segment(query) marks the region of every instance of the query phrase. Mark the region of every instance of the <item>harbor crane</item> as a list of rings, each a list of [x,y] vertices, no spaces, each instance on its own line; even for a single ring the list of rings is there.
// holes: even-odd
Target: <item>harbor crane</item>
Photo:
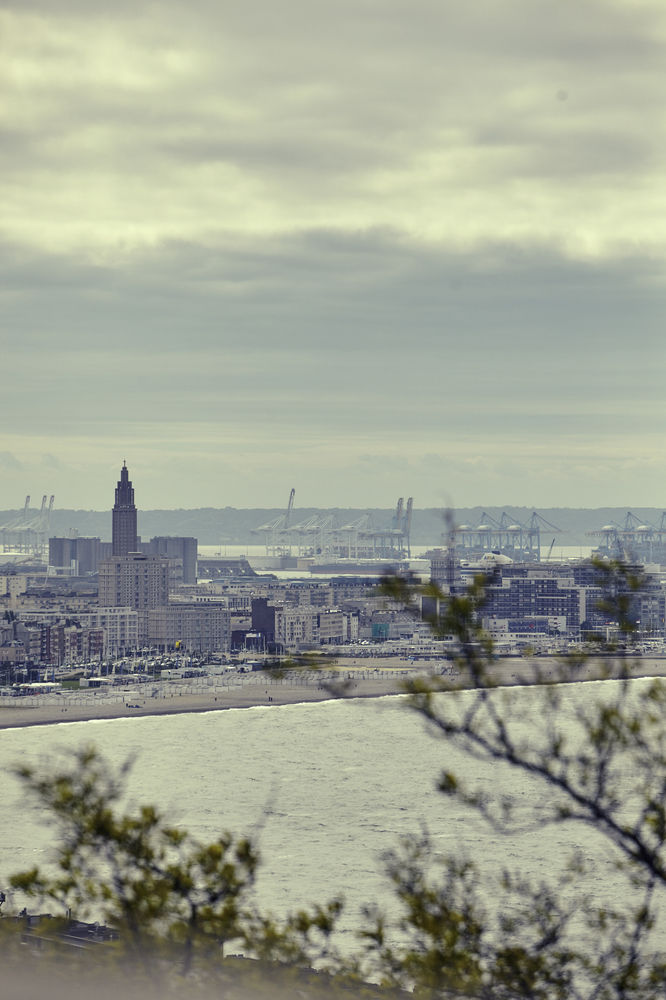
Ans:
[[[44,558],[47,547],[51,516],[54,504],[54,495],[50,495],[50,500],[47,507],[47,493],[42,498],[40,511],[35,511],[30,508],[30,495],[26,496],[24,505],[21,511],[9,521],[0,526],[0,549],[5,552],[15,551],[31,555],[38,558]]]
[[[286,510],[272,521],[253,529],[253,533],[266,533],[266,553],[275,556],[290,554],[291,550],[289,540],[288,531],[293,510],[295,497],[295,488],[291,488]]]

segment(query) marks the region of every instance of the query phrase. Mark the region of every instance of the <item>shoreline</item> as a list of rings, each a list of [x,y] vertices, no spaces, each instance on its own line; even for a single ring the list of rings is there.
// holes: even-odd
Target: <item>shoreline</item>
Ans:
[[[24,706],[18,707],[0,706],[0,730],[81,722],[125,719],[167,715],[191,714],[261,707],[275,707],[335,700],[342,698],[370,698],[404,694],[402,677],[394,681],[384,679],[356,681],[353,688],[338,696],[331,687],[297,684],[274,685],[262,683],[245,685],[228,693],[218,689],[215,693],[195,694],[174,692],[173,696],[162,698],[145,697],[141,689],[134,690],[127,705],[121,702],[63,706],[61,702],[35,707]]]
[[[310,674],[302,676],[298,684],[291,680],[246,674],[218,686],[205,691],[179,690],[176,684],[167,685],[168,694],[148,695],[143,684],[120,694],[113,700],[97,699],[92,693],[83,703],[75,704],[68,695],[49,696],[49,703],[31,704],[32,699],[22,699],[22,705],[0,705],[0,730],[81,722],[113,720],[157,716],[312,703],[349,698],[373,698],[405,694],[404,685],[407,680],[428,676],[423,672],[405,668],[405,663],[387,659],[369,666],[355,662],[339,662],[340,681]],[[574,676],[562,676],[560,663],[547,658],[528,660],[505,658],[493,664],[493,677],[499,687],[564,683],[582,683],[619,677],[620,661],[591,661]],[[666,660],[644,658],[631,661],[631,678],[666,678]],[[451,690],[470,689],[469,678],[451,675]],[[440,674],[428,675],[438,681]]]

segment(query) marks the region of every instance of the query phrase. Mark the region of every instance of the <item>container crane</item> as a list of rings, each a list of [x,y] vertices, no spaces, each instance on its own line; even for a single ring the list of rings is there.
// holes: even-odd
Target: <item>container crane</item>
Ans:
[[[410,536],[412,520],[413,504],[413,498],[409,497],[407,501],[404,526],[404,532],[407,544],[407,551],[408,557],[411,557]]]

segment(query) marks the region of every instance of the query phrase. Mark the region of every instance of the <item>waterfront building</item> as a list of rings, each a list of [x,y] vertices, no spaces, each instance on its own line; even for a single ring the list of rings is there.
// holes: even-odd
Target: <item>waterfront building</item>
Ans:
[[[196,652],[226,652],[230,649],[231,631],[231,618],[229,610],[224,603],[189,603],[181,602],[153,609],[145,613],[142,627],[145,640],[149,645],[165,650],[177,648],[183,651]]]
[[[545,564],[541,563],[515,563],[504,557],[494,555],[476,565],[460,565],[455,567],[456,581],[453,588],[464,588],[479,572],[485,575],[482,625],[494,635],[507,630],[513,633],[541,632],[563,635],[576,639],[591,632],[610,635],[616,627],[608,601],[607,580],[602,568],[591,562]],[[627,580],[616,582],[627,602],[627,616],[637,627],[637,633],[643,637],[656,639],[664,636],[666,628],[666,600],[665,585],[656,568],[635,565],[626,568],[642,581],[640,587],[635,591]],[[450,586],[442,581],[450,576],[450,565],[443,559],[432,559],[432,576],[444,589]],[[423,613],[431,617],[440,614],[433,598],[423,605]]]
[[[309,605],[284,605],[275,609],[275,639],[287,650],[292,649],[296,650],[310,647],[318,642],[318,620],[317,609]]]
[[[137,551],[138,547],[137,524],[137,513],[134,500],[134,490],[124,461],[120,477],[115,492],[115,501],[112,512],[112,555],[117,556],[124,556]]]
[[[324,610],[318,610],[317,617],[317,632],[318,640],[321,645],[338,645],[347,640],[348,624],[347,618],[341,609],[331,608]]]
[[[252,630],[255,635],[261,636],[263,643],[269,647],[276,645],[285,650],[296,650],[316,645],[326,645],[339,644],[359,638],[359,613],[346,612],[341,609],[302,604],[273,604],[266,598],[253,598],[252,603]]]
[[[23,667],[27,659],[26,649],[22,642],[7,638],[5,638],[5,631],[0,626],[0,665],[7,668]],[[7,683],[7,673],[5,669],[1,679],[3,683]]]
[[[79,622],[61,621],[54,623],[32,624],[20,632],[26,652],[26,659],[34,664],[57,666],[97,660],[102,656],[104,644],[103,629],[84,627]]]
[[[80,614],[78,617],[82,625],[103,630],[104,642],[103,653],[104,657],[114,657],[134,651],[139,647],[138,611],[123,607],[102,607]]]
[[[514,564],[510,567],[499,567],[499,573],[489,581],[486,587],[483,614],[484,623],[492,619],[551,618],[565,618],[568,631],[576,633],[587,616],[586,589],[576,585],[572,576],[558,577],[542,569],[529,571],[526,567],[519,567]]]

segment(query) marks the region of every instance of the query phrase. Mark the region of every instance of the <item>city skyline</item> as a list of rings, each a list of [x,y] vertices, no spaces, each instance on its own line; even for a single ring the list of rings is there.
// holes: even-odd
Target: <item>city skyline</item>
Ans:
[[[666,10],[658,0],[587,0],[569,7],[543,0],[489,0],[480,6],[431,0],[341,3],[333,7],[289,0],[282,4],[175,4],[118,3],[111,14],[99,2],[8,2],[3,7],[5,105],[0,236],[3,259],[2,441],[0,445],[0,509],[19,509],[26,495],[55,494],[57,507],[103,510],[122,458],[139,478],[142,508],[284,507],[293,486],[303,507],[389,507],[403,494],[421,508],[477,505],[665,507],[666,459],[661,422],[666,235],[662,162],[666,146],[661,95],[666,43]]]

